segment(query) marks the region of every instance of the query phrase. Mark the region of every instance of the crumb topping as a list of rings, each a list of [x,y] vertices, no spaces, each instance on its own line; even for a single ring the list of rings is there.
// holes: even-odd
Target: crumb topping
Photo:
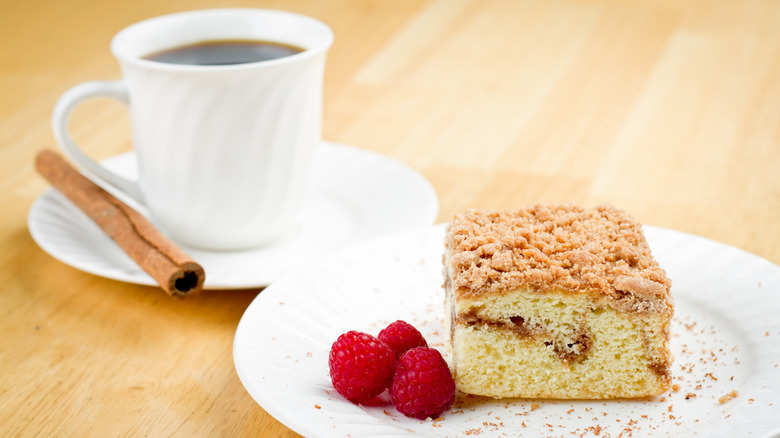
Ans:
[[[491,211],[471,210],[455,217],[447,229],[445,244],[452,285],[463,294],[498,293],[527,286],[540,291],[560,290],[575,293],[601,293],[617,302],[624,301],[634,311],[658,311],[659,305],[670,312],[672,305],[669,289],[672,283],[652,256],[639,223],[622,211],[606,204],[587,210],[576,205],[565,204],[552,206],[538,205],[514,211],[503,210]]]
[[[728,393],[718,398],[718,402],[722,405],[735,398],[738,397],[738,392],[735,390],[733,390]]]

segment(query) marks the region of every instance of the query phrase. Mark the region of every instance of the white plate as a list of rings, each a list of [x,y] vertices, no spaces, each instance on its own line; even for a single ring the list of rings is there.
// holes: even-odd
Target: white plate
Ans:
[[[312,257],[364,239],[398,231],[427,226],[433,223],[438,212],[438,199],[430,183],[418,173],[401,163],[379,154],[344,145],[323,142],[315,157],[315,182],[313,193],[307,201],[296,234],[278,243],[257,249],[233,252],[213,252],[181,247],[203,266],[206,273],[205,289],[233,289],[265,286],[278,277],[290,266],[297,266]],[[141,269],[83,213],[56,190],[49,188],[34,202],[28,216],[28,227],[33,238],[42,249],[59,260],[82,271],[109,278],[132,283],[155,285],[153,279]],[[137,174],[135,156],[130,152],[104,161],[106,166],[133,180]],[[106,188],[148,217],[146,210],[110,188]]]
[[[672,324],[673,382],[680,388],[654,400],[585,401],[499,400],[458,395],[455,405],[437,421],[408,419],[389,406],[361,407],[346,401],[333,390],[328,375],[328,349],[340,333],[355,329],[375,334],[388,323],[400,318],[416,325],[431,343],[449,357],[445,334],[441,266],[444,227],[440,226],[358,244],[280,279],[257,296],[240,321],[234,341],[234,362],[240,379],[253,398],[274,417],[301,435],[329,437],[425,436],[438,437],[470,436],[512,436],[613,437],[644,436],[767,437],[780,432],[780,281],[780,267],[746,252],[698,237],[664,229],[645,227],[651,248],[672,281],[677,310]],[[735,389],[739,396],[722,404],[717,400]]]

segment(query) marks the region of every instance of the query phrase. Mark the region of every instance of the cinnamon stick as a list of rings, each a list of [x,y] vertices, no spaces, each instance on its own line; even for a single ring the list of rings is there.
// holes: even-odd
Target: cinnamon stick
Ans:
[[[82,175],[58,154],[50,150],[43,150],[36,156],[36,170],[58,190],[86,214],[109,236],[146,272],[158,283],[165,292],[174,297],[181,298],[197,294],[202,290],[205,278],[204,269],[189,256],[165,237],[147,220],[139,213]]]

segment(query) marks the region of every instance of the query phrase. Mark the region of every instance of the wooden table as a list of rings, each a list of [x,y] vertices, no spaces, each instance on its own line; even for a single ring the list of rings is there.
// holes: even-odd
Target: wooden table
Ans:
[[[42,148],[55,146],[48,119],[56,98],[69,87],[84,80],[117,78],[120,70],[108,51],[109,40],[118,29],[144,18],[187,9],[232,6],[279,8],[310,15],[330,24],[336,34],[325,77],[324,138],[378,152],[407,163],[430,179],[440,198],[439,222],[448,221],[454,213],[472,207],[511,208],[533,203],[574,202],[589,206],[606,201],[627,210],[642,222],[705,236],[780,263],[780,3],[773,1],[539,1],[423,0],[253,1],[147,0],[108,2],[54,0],[4,3],[0,17],[0,236],[0,436],[296,436],[253,402],[238,380],[232,363],[232,338],[241,314],[260,291],[206,292],[194,300],[175,301],[155,288],[122,283],[79,272],[39,250],[27,231],[26,219],[31,203],[48,186],[33,170],[33,156]],[[72,134],[93,157],[104,158],[130,149],[127,110],[117,102],[92,101],[76,109]]]

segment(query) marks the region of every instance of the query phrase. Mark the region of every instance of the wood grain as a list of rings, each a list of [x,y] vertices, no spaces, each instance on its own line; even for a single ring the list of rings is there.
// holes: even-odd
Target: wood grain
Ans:
[[[6,2],[0,15],[0,176],[0,328],[0,436],[297,436],[258,407],[240,384],[232,364],[232,337],[242,313],[259,291],[209,292],[186,302],[173,300],[157,289],[105,280],[70,268],[41,251],[27,233],[26,216],[32,202],[47,186],[33,169],[34,155],[43,148],[55,146],[48,119],[58,95],[83,80],[119,78],[119,68],[107,49],[111,36],[123,27],[144,18],[187,9],[234,6],[283,9],[310,15],[331,25],[336,38],[326,67],[323,138],[379,152],[404,162],[423,173],[434,185],[440,198],[440,223],[470,207],[510,208],[537,202],[613,203],[646,223],[704,236],[780,262],[780,2],[765,0],[688,1],[376,0],[211,1],[145,0],[98,3],[84,0],[53,0],[45,2]],[[126,109],[113,101],[94,101],[77,108],[72,123],[73,136],[93,157],[103,158],[131,149]]]

